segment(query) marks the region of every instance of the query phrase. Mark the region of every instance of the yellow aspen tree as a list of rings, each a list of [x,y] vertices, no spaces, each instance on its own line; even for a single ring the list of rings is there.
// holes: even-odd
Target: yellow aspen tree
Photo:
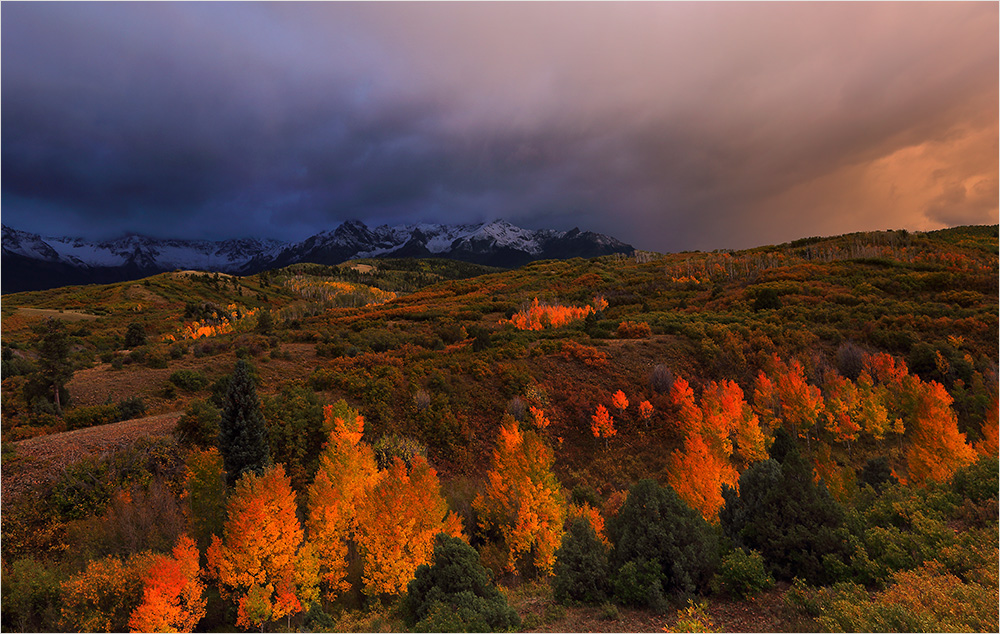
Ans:
[[[224,596],[236,598],[239,608],[237,625],[243,627],[260,627],[263,623],[254,614],[268,613],[268,620],[278,619],[301,610],[302,606],[295,593],[295,566],[304,535],[296,514],[295,493],[280,463],[259,475],[248,472],[238,481],[227,505],[227,517],[222,540],[215,536],[207,552],[208,571],[217,580]],[[266,601],[268,610],[247,611],[249,601],[258,608]]]
[[[355,538],[364,561],[362,578],[366,595],[376,597],[385,594],[395,595],[403,593],[419,566],[431,562],[435,536],[442,532],[455,537],[461,537],[461,520],[449,510],[440,490],[440,484],[435,470],[431,468],[423,456],[417,455],[412,459],[410,469],[398,456],[360,503]]]
[[[313,483],[309,488],[306,523],[312,546],[320,563],[320,572],[325,595],[331,600],[350,588],[346,580],[348,543],[352,539],[357,526],[356,519],[360,503],[378,480],[378,472],[373,450],[365,443],[361,442],[365,420],[357,414],[349,423],[342,418],[334,417],[332,407],[325,408],[325,426],[331,430],[328,443],[319,457],[319,467]]]
[[[506,416],[500,428],[491,468],[487,473],[486,489],[474,498],[473,507],[479,514],[480,527],[485,531],[494,531],[501,534],[506,557],[506,569],[512,573],[518,570],[520,562],[533,553],[532,564],[540,571],[551,574],[555,559],[555,552],[561,541],[566,513],[566,504],[559,484],[551,470],[554,459],[553,451],[532,431],[521,431],[516,420]]]

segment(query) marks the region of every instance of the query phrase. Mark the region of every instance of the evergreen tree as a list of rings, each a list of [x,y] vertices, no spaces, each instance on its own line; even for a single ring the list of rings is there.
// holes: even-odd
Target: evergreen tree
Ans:
[[[520,628],[520,618],[491,580],[490,575],[480,562],[478,553],[461,539],[440,533],[436,536],[431,565],[421,565],[408,585],[404,610],[407,625],[417,631],[459,632],[510,631]]]
[[[147,341],[145,332],[141,324],[133,322],[128,325],[124,339],[124,345],[127,350],[146,345]]]
[[[800,577],[811,583],[824,583],[831,580],[828,558],[846,557],[846,532],[843,528],[844,511],[831,496],[823,483],[815,484],[811,466],[801,455],[797,446],[790,437],[783,438],[780,430],[775,437],[771,459],[751,465],[739,478],[739,495],[732,487],[724,486],[725,505],[719,516],[721,526],[738,547],[757,550],[762,554],[776,577],[785,580]],[[783,455],[779,465],[776,455]]]
[[[219,442],[219,450],[223,457],[228,483],[233,486],[243,473],[249,471],[260,473],[271,463],[266,426],[256,391],[252,366],[246,361],[241,359],[237,362],[225,397],[220,421]]]
[[[658,609],[663,608],[663,597],[670,593],[690,593],[707,588],[718,562],[718,547],[716,534],[700,513],[686,504],[671,487],[659,487],[655,481],[646,479],[632,486],[620,512],[609,524],[609,533],[614,546],[612,558],[616,596],[625,603],[642,604]]]
[[[65,386],[73,376],[73,369],[69,359],[70,341],[61,321],[54,319],[48,319],[42,328],[40,341],[38,345],[40,376],[52,393],[57,415],[62,415],[61,395],[66,394]]]
[[[560,548],[556,552],[555,577],[553,582],[554,596],[556,600],[565,603],[575,601],[586,603],[599,603],[606,598],[608,577],[608,551],[606,546],[602,543],[590,521],[583,517],[577,517],[570,522],[568,531],[564,534]]]

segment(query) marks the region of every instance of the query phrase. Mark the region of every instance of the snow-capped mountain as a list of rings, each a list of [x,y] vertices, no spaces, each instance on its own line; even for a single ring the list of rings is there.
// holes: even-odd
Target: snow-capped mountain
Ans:
[[[249,274],[302,262],[335,265],[350,259],[384,257],[443,257],[502,267],[516,267],[538,259],[593,257],[619,252],[630,253],[633,247],[605,235],[579,231],[527,230],[501,220],[481,224],[459,225],[419,224],[370,228],[360,221],[348,220],[332,231],[325,231],[296,243],[251,239],[218,241],[159,239],[134,234],[107,241],[91,241],[78,238],[46,237],[2,226],[2,292],[34,290],[71,284],[100,283],[136,279],[164,271],[183,269]]]

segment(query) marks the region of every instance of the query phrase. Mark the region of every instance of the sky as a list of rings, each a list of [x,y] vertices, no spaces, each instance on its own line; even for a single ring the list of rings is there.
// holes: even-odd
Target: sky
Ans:
[[[6,226],[42,234],[108,238],[131,232],[163,237],[220,239],[256,236],[296,241],[354,218],[369,224],[472,223],[502,218],[525,228],[582,229],[606,233],[642,249],[664,252],[752,247],[810,236],[883,229],[923,230],[998,222],[998,3],[647,2],[560,3],[283,3],[54,3],[5,1],[0,6],[0,216]]]

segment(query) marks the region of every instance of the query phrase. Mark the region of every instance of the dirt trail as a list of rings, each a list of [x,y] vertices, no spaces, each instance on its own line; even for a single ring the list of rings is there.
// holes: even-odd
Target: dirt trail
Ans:
[[[53,479],[67,466],[89,455],[97,455],[123,447],[141,438],[166,435],[172,431],[183,412],[177,411],[158,415],[32,438],[13,443],[17,455],[12,459],[5,459],[0,483],[2,487],[2,497],[9,500],[9,496],[16,496],[36,484]]]

